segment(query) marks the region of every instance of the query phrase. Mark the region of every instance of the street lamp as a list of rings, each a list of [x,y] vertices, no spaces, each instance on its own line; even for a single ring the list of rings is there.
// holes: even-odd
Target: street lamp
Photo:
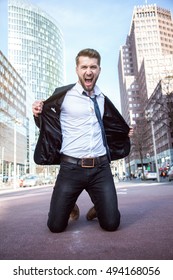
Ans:
[[[156,144],[155,140],[154,127],[154,123],[152,119],[151,122],[152,133],[153,141],[153,146],[154,152],[155,162],[157,177],[157,181],[160,182],[159,167],[158,169],[157,157]]]
[[[16,143],[17,145],[16,140],[16,121],[14,121],[14,163],[13,178],[13,188],[16,189]]]
[[[3,173],[4,167],[4,147],[2,147],[1,150],[1,170],[2,176],[1,174],[2,177],[1,179],[2,181],[3,184],[3,179],[4,171]]]
[[[160,182],[159,167],[158,169],[157,156],[156,145],[155,136],[154,127],[154,123],[152,114],[152,110],[147,110],[145,115],[146,115],[147,120],[151,123],[152,138],[153,142],[154,156],[156,169],[157,177],[157,181]]]
[[[16,135],[17,137],[16,128],[17,125],[21,125],[22,123],[19,119],[15,118],[14,121],[14,163],[13,178],[13,188],[16,189],[17,177],[17,171],[16,173],[17,165],[16,157],[17,149],[17,139]]]

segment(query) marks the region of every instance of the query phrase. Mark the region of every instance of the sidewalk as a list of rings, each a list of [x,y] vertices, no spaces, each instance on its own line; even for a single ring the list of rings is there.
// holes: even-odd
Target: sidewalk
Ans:
[[[173,182],[169,182],[167,178],[165,179],[161,178],[161,180],[162,181],[158,182],[154,180],[146,180],[136,179],[120,181],[118,179],[114,178],[115,185],[117,189],[123,187],[130,187],[144,185],[162,184],[166,183],[169,184],[173,184]],[[16,188],[15,189],[13,185],[8,185],[3,183],[3,184],[4,185],[0,184],[0,194],[8,192],[21,191],[27,190],[32,188],[36,189],[37,188],[43,188],[49,185],[44,185],[32,187],[27,187],[23,188],[23,187],[16,186]]]

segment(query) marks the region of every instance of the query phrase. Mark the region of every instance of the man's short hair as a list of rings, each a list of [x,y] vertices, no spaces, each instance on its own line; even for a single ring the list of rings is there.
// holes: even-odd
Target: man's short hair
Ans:
[[[82,50],[77,54],[76,59],[76,65],[78,65],[79,61],[79,57],[83,56],[91,58],[96,58],[98,62],[99,67],[101,62],[101,57],[98,51],[97,51],[93,49],[87,48]]]

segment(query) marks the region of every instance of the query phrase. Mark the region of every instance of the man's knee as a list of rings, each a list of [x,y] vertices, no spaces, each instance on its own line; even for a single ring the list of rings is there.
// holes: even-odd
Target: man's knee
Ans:
[[[107,231],[116,231],[118,228],[120,224],[120,213],[119,213],[116,218],[115,220],[108,219],[100,222],[100,224],[101,228],[102,228]]]
[[[107,231],[116,231],[118,228],[120,223],[106,223],[104,224],[100,224],[101,228]]]
[[[57,224],[54,222],[52,222],[48,220],[47,225],[49,229],[52,233],[58,233],[62,232],[66,229],[67,225],[66,223],[66,225],[62,224],[64,225]]]

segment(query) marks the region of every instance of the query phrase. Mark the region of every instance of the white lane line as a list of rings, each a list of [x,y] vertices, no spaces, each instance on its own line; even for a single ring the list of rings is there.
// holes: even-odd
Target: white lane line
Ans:
[[[39,193],[29,194],[20,195],[18,196],[4,197],[0,198],[0,201],[5,201],[12,200],[21,199],[25,198],[38,196],[43,195],[45,195],[47,193],[45,192],[40,193],[42,192]]]

